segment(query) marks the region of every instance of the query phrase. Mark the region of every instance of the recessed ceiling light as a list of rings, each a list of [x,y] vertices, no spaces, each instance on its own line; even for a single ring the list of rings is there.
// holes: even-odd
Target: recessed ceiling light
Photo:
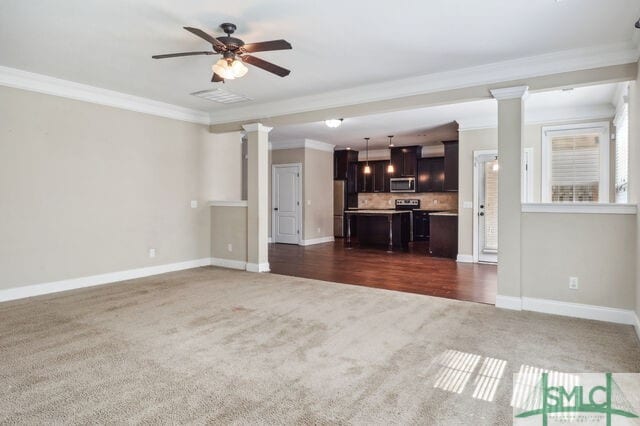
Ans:
[[[252,100],[252,99],[243,95],[236,94],[231,92],[224,89],[218,88],[220,89],[207,90],[191,93],[191,95],[195,96],[211,101],[225,104],[229,104],[243,102]]]
[[[339,119],[331,119],[325,120],[326,127],[327,126],[331,128],[335,128],[339,127],[342,123],[343,119],[341,118]]]

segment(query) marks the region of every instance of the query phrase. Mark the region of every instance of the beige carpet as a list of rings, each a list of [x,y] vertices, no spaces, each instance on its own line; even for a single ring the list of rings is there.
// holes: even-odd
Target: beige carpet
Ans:
[[[537,314],[505,311],[485,305],[267,274],[253,274],[214,268],[201,268],[122,283],[0,304],[0,423],[183,423],[426,424],[511,424],[512,376],[522,365],[569,372],[601,371],[640,372],[640,348],[632,327]],[[478,387],[488,376],[493,388],[486,392]]]

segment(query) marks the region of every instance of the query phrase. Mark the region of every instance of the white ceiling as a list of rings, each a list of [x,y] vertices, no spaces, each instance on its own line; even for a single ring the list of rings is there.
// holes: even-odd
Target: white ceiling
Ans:
[[[230,21],[238,25],[237,36],[248,42],[285,38],[293,44],[293,51],[263,53],[256,55],[291,69],[293,74],[283,79],[254,68],[244,78],[226,83],[225,88],[253,99],[253,103],[270,102],[336,90],[553,52],[631,41],[633,34],[633,24],[640,13],[640,0],[482,0],[432,0],[423,2],[404,0],[374,4],[370,0],[272,1],[130,0],[93,1],[83,0],[3,0],[0,4],[0,65],[50,76],[209,112],[221,111],[226,106],[193,97],[189,93],[215,87],[210,81],[213,56],[151,60],[153,54],[207,49],[207,44],[181,28],[186,25],[199,27],[213,33],[221,22]]]
[[[384,148],[388,143],[387,135],[394,135],[394,143],[401,145],[428,144],[451,138],[451,130],[446,131],[448,124],[454,121],[482,126],[489,126],[497,120],[496,100],[483,100],[479,101],[356,117],[345,119],[341,126],[333,129],[320,122],[275,127],[270,134],[270,139],[274,143],[308,138],[333,144],[339,147],[349,147],[360,150],[364,145],[363,137],[371,137],[370,148]],[[525,120],[546,120],[575,119],[594,114],[609,114],[613,112],[613,103],[618,84],[605,84],[594,86],[582,87],[567,91],[551,91],[531,94],[527,99],[525,106]]]

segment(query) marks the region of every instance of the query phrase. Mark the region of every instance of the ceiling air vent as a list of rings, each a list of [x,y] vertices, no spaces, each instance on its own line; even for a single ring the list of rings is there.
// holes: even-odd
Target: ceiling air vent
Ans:
[[[253,99],[248,97],[230,92],[223,89],[215,89],[211,90],[205,90],[192,93],[192,95],[214,102],[225,104],[229,104],[249,101]]]

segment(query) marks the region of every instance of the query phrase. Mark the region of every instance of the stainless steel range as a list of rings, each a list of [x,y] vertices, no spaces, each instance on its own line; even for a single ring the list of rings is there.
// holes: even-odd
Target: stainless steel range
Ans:
[[[395,199],[395,210],[407,210],[411,212],[410,217],[410,241],[413,241],[413,235],[414,231],[413,228],[414,224],[413,215],[413,211],[420,208],[420,199]]]

